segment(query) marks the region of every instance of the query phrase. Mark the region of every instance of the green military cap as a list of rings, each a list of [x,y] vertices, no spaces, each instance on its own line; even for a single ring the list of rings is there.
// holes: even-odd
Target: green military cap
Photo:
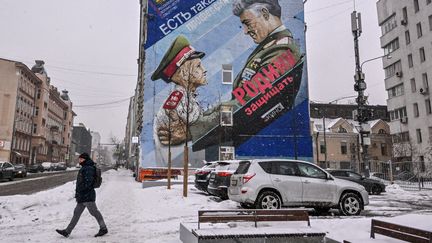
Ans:
[[[173,42],[166,52],[159,65],[150,78],[154,81],[159,79],[163,79],[167,83],[171,82],[171,78],[179,67],[187,60],[195,58],[200,58],[204,57],[205,53],[201,52],[197,52],[190,44],[186,37],[179,35]]]

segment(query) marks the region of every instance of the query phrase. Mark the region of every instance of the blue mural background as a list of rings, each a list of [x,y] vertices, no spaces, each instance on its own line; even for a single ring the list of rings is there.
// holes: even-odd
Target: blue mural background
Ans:
[[[238,17],[232,14],[232,0],[205,0],[206,6],[198,13],[191,11],[191,7],[197,6],[203,0],[171,0],[165,1],[149,0],[148,13],[148,33],[145,48],[146,55],[145,68],[146,75],[144,87],[144,122],[141,137],[141,167],[165,166],[167,161],[162,161],[157,154],[153,125],[155,115],[172,90],[173,84],[168,84],[161,80],[152,81],[150,77],[173,40],[179,35],[187,37],[195,49],[207,53],[202,62],[207,71],[208,85],[199,88],[197,97],[201,106],[206,109],[220,102],[231,98],[232,85],[222,84],[222,64],[232,64],[234,76],[241,70],[251,52],[255,49],[256,45],[249,36],[245,35]],[[312,160],[312,143],[309,126],[309,106],[307,82],[307,66],[305,61],[301,87],[295,102],[297,106],[264,129],[260,131],[259,136],[253,137],[236,148],[236,158],[246,158],[279,157]],[[282,10],[282,20],[284,24],[292,33],[302,52],[306,54],[304,27],[303,4],[302,0],[279,0]],[[165,28],[169,20],[173,29],[166,28],[163,31],[160,26],[165,24]],[[181,16],[188,16],[187,12],[192,17],[186,22]],[[196,156],[198,161],[200,156]]]

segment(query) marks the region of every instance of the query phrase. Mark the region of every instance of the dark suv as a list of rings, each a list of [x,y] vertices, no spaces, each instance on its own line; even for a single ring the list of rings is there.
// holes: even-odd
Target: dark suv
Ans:
[[[239,161],[235,160],[229,160],[225,161],[218,161],[215,170],[210,173],[209,182],[207,190],[211,195],[217,196],[224,200],[228,199],[228,189],[230,182],[231,175],[235,172],[239,165]]]
[[[201,168],[196,170],[195,173],[195,187],[199,190],[204,191],[202,192],[207,192],[207,188],[209,183],[210,175],[211,172],[214,171],[215,167],[217,166],[217,162],[208,162]]]
[[[367,178],[355,172],[348,170],[334,170],[331,169],[327,170],[330,174],[338,178],[347,180],[355,182],[364,186],[366,190],[369,194],[373,194],[378,195],[385,191],[385,187],[387,187],[381,181],[373,179]]]

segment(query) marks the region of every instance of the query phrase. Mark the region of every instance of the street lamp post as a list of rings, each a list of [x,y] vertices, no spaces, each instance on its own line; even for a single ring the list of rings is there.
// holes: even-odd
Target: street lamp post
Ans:
[[[328,167],[327,156],[327,151],[326,134],[326,130],[325,115],[326,115],[324,111],[324,115],[319,108],[314,108],[314,110],[318,111],[321,116],[322,116],[323,126],[323,132],[324,146],[325,150],[324,151],[324,159],[326,167]],[[318,148],[317,149],[318,151]],[[318,160],[318,157],[317,158]]]

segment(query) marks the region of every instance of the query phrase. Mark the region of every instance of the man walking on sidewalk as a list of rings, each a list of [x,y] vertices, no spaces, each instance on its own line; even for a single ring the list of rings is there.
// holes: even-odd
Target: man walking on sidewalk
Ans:
[[[68,237],[76,225],[81,215],[85,208],[87,208],[90,214],[95,217],[100,227],[99,232],[94,236],[97,237],[102,236],[108,233],[108,231],[103,218],[95,203],[96,197],[96,193],[93,185],[95,180],[96,173],[96,169],[95,164],[87,153],[84,153],[79,156],[79,162],[81,166],[77,177],[76,188],[76,192],[75,197],[77,202],[72,219],[66,229],[62,230],[56,229],[56,232],[64,236],[64,237]]]

